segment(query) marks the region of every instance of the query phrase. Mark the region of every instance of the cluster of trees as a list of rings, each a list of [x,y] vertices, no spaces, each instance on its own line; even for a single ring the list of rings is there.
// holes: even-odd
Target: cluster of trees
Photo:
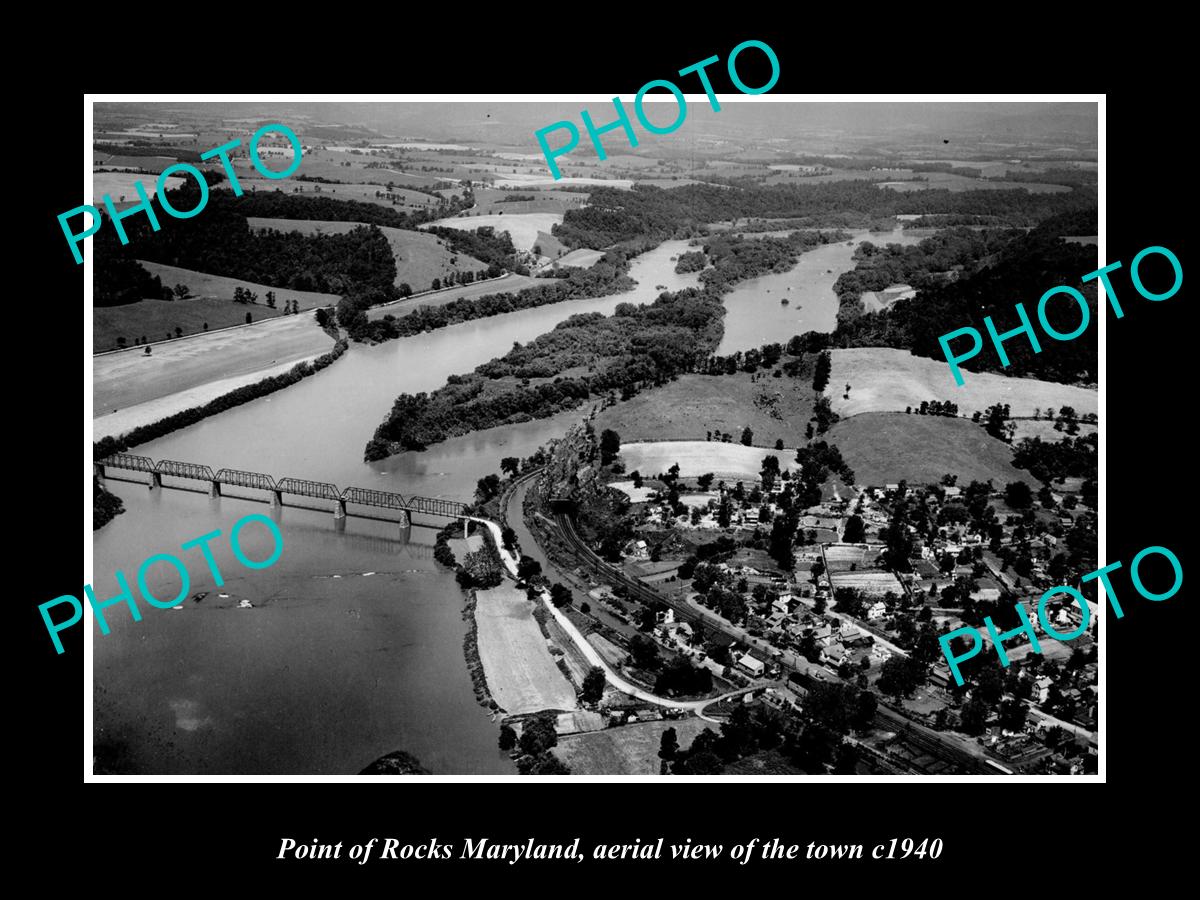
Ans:
[[[979,271],[951,282],[930,285],[913,298],[898,301],[887,309],[840,322],[831,339],[835,347],[883,346],[907,349],[919,356],[944,361],[945,357],[937,338],[957,328],[972,326],[986,336],[983,318],[991,315],[997,330],[1002,332],[1020,324],[1012,305],[1019,300],[1029,311],[1049,286],[1060,284],[1076,285],[1088,302],[1093,324],[1097,317],[1095,282],[1079,285],[1079,277],[1095,268],[1094,248],[1063,241],[1045,232],[1034,231],[1013,237],[997,249]],[[1011,362],[1006,369],[990,348],[962,365],[970,371],[988,371],[1065,383],[1098,381],[1097,330],[1094,326],[1073,341],[1056,343],[1053,353],[1034,353],[1028,341],[1010,340],[1004,345]],[[1051,305],[1046,312],[1052,326],[1062,333],[1076,328],[1080,314],[1074,304]]]
[[[973,271],[999,248],[1024,233],[1016,230],[977,230],[965,227],[946,228],[914,245],[890,244],[883,248],[864,240],[855,250],[856,267],[840,275],[833,287],[839,299],[838,323],[851,321],[864,313],[861,295],[868,291],[881,291],[894,284],[906,283],[919,290],[956,277],[960,273]]]
[[[846,239],[844,232],[800,231],[783,238],[746,239],[742,235],[710,237],[706,242],[705,251],[713,266],[702,271],[700,275],[701,283],[723,293],[740,281],[771,273],[787,272],[796,264],[799,254],[818,246]]]
[[[128,144],[117,145],[111,144],[95,145],[94,149],[98,157],[111,155],[120,156],[135,156],[168,157],[183,162],[200,163],[201,159],[199,152],[195,150],[153,144],[136,140]]]
[[[105,525],[119,514],[124,513],[123,500],[106,490],[97,477],[93,475],[93,530],[97,530]]]
[[[507,724],[501,727],[498,744],[501,750],[508,751],[518,748],[522,756],[516,761],[521,775],[570,775],[570,769],[550,751],[558,744],[555,726],[556,716],[551,713],[544,713],[524,721],[519,739],[514,729]]]
[[[801,466],[801,471],[798,476],[793,478],[792,483],[796,488],[796,503],[799,508],[806,508],[820,504],[820,487],[831,474],[838,474],[847,485],[854,483],[854,471],[845,461],[836,445],[821,440],[814,442],[808,446],[797,449],[796,460]]]
[[[679,255],[675,268],[675,273],[682,274],[701,271],[707,266],[708,262],[706,254],[702,251],[689,251]]]
[[[282,389],[332,364],[348,347],[346,340],[341,340],[327,353],[310,362],[300,362],[284,374],[267,377],[253,384],[240,387],[201,406],[188,409],[132,430],[118,437],[107,436],[94,444],[94,459],[100,460],[116,452],[125,451],[134,446],[153,440],[234,407]]]
[[[943,401],[934,400],[930,401],[922,401],[917,410],[910,406],[906,408],[906,413],[915,413],[919,415],[924,415],[950,417],[957,417],[959,410],[958,405],[950,401]]]
[[[413,335],[467,321],[570,300],[625,292],[634,288],[635,282],[626,275],[627,263],[622,255],[612,254],[588,269],[564,267],[557,271],[554,278],[515,293],[503,292],[462,299],[434,307],[422,306],[401,318],[387,314],[378,320],[368,321],[364,311],[371,305],[371,298],[343,299],[338,312],[345,305],[344,324],[353,340],[379,342]],[[489,278],[500,274],[489,269]]]
[[[517,266],[517,253],[508,230],[497,231],[494,227],[484,226],[471,230],[434,226],[423,230],[442,238],[453,252],[470,256],[489,265],[509,270],[515,270]]]
[[[1068,437],[1056,442],[1044,441],[1039,438],[1025,438],[1016,445],[1013,460],[1014,466],[1026,469],[1040,481],[1049,482],[1060,478],[1094,476],[1098,469],[1098,432],[1074,438]]]
[[[94,306],[99,307],[109,307],[129,304],[148,299],[173,300],[174,296],[171,288],[163,285],[159,276],[151,275],[133,256],[110,252],[111,246],[106,244],[94,255]],[[115,238],[110,245],[119,246]],[[105,233],[104,228],[98,234]]]
[[[433,443],[478,429],[551,416],[595,394],[619,390],[628,397],[648,385],[662,384],[679,373],[691,371],[719,341],[724,308],[717,296],[694,289],[660,296],[652,305],[620,304],[612,317],[597,313],[572,316],[525,346],[515,345],[505,356],[480,366],[471,375],[450,377],[448,384],[431,394],[401,395],[365,450],[365,458],[372,461],[403,450],[420,450]],[[530,382],[489,389],[489,381],[512,377]],[[562,376],[567,369],[585,369],[587,374]]]
[[[101,229],[94,239],[97,258],[112,257],[138,258],[267,285],[298,290],[339,293],[372,286],[390,288],[396,276],[395,260],[385,235],[375,226],[361,226],[343,234],[311,234],[251,229],[247,221],[246,204],[226,190],[213,190],[202,214],[186,221],[160,215],[160,231],[153,231],[146,215],[133,216],[123,222],[131,243],[129,247],[122,247],[114,229]],[[190,181],[167,194],[173,207],[192,210],[199,204],[199,189]],[[100,285],[100,291],[108,296],[128,291],[128,283],[114,282]],[[130,270],[109,268],[106,273],[129,276]],[[263,192],[274,196],[287,197],[275,192]]]

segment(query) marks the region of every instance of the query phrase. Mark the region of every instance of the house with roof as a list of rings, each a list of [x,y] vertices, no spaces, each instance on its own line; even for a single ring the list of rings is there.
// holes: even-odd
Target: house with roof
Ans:
[[[881,599],[867,609],[866,613],[868,620],[873,621],[879,620],[885,617],[887,613],[886,605]]]
[[[822,649],[820,656],[821,662],[835,669],[848,659],[848,653],[845,647],[839,642],[835,642]]]

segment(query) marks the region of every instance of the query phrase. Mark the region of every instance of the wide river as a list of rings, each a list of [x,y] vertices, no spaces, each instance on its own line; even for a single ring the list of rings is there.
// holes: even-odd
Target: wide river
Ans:
[[[891,232],[870,232],[858,230],[852,232],[853,247],[846,241],[821,246],[801,255],[799,263],[787,273],[768,275],[742,282],[723,299],[727,310],[724,335],[717,354],[726,355],[776,342],[783,343],[793,336],[809,331],[831,332],[835,329],[838,303],[833,287],[837,277],[854,266],[852,256],[859,243],[865,240],[880,246],[892,243],[914,245],[931,233],[928,229],[910,230],[897,229]]]
[[[96,754],[104,771],[126,773],[354,774],[381,755],[403,749],[415,755],[427,769],[439,774],[512,773],[515,767],[496,747],[497,727],[475,699],[463,657],[463,597],[454,580],[432,560],[433,529],[414,527],[407,543],[398,541],[396,526],[352,517],[340,532],[329,514],[287,508],[278,516],[284,537],[283,556],[269,569],[252,571],[235,562],[226,542],[231,526],[245,513],[270,511],[263,504],[109,481],[127,510],[95,535],[94,587],[99,600],[116,594],[115,570],[133,579],[141,562],[154,553],[177,553],[189,562],[191,592],[212,591],[202,600],[164,611],[142,604],[143,621],[132,622],[123,605],[110,608],[110,635],[94,628],[94,713]],[[579,413],[481,432],[372,464],[362,463],[363,448],[399,393],[435,390],[452,374],[463,372],[547,331],[572,313],[611,312],[620,302],[649,302],[661,292],[697,284],[697,275],[677,276],[670,258],[686,250],[686,242],[672,241],[635,260],[630,273],[640,285],[631,293],[521,311],[370,347],[357,346],[318,376],[135,449],[142,455],[328,482],[470,501],[477,479],[497,471],[502,456],[526,456],[562,431]],[[197,548],[180,554],[179,545],[216,529],[223,534],[212,546],[226,585],[216,589]],[[180,585],[164,564],[150,570],[149,584],[158,597],[175,597]],[[270,547],[251,539],[248,554],[262,560]]]
[[[143,621],[133,623],[122,605],[109,609],[112,631],[105,637],[94,627],[94,715],[96,755],[102,771],[125,773],[234,774],[354,774],[383,754],[405,749],[436,774],[512,773],[515,767],[497,747],[497,726],[475,699],[463,658],[463,597],[454,580],[432,560],[433,529],[415,526],[404,543],[395,525],[354,518],[337,530],[330,514],[289,508],[276,515],[285,538],[282,556],[269,570],[249,570],[234,561],[226,540],[232,525],[246,513],[270,511],[263,504],[109,481],[127,510],[95,535],[94,589],[101,599],[118,593],[113,571],[133,579],[142,560],[219,528],[223,536],[212,545],[226,584],[216,588],[197,548],[183,554],[193,578],[189,594],[211,591],[198,602],[186,598],[179,610],[143,606]],[[631,293],[525,310],[370,347],[356,345],[332,367],[296,385],[135,449],[142,455],[328,482],[468,501],[479,478],[498,471],[502,456],[524,457],[562,432],[578,413],[481,432],[372,464],[362,463],[363,448],[399,393],[436,390],[448,379],[552,329],[567,316],[581,312],[611,313],[620,302],[649,302],[661,292],[698,284],[697,275],[677,275],[669,258],[687,250],[687,242],[674,240],[635,260],[630,271],[640,286]],[[728,296],[724,354],[833,324],[837,306],[831,284],[851,263],[852,249],[844,243],[806,253],[794,271],[750,281]],[[173,597],[180,587],[167,566],[153,567],[148,581],[157,597]],[[249,555],[261,560],[270,549],[248,529]],[[876,243],[916,241],[916,235],[865,235]]]

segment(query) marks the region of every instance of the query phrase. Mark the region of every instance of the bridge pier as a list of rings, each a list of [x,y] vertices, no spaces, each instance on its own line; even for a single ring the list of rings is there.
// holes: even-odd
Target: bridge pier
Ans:
[[[345,500],[340,499],[336,501],[336,505],[334,511],[334,519],[345,519],[347,515]]]
[[[105,469],[103,464],[96,462],[94,465],[94,474],[103,482],[105,475]]]
[[[150,491],[156,488],[162,489],[161,473],[153,470],[150,474],[151,480],[149,486]]]
[[[283,504],[282,499],[282,492],[278,490],[272,489],[272,508],[282,508]]]
[[[462,518],[463,530],[463,539],[465,540],[468,538],[469,534],[468,528],[469,524],[469,520],[465,517]]]
[[[221,491],[220,482],[216,480],[211,481],[210,497],[217,498],[221,498]]]

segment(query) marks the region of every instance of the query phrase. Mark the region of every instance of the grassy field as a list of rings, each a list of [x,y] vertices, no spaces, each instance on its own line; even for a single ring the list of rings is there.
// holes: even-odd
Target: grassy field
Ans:
[[[680,477],[693,477],[711,472],[718,478],[755,479],[761,469],[763,459],[768,455],[776,455],[782,468],[795,469],[794,450],[779,451],[760,447],[749,447],[736,443],[720,443],[701,441],[670,441],[666,442],[622,443],[621,458],[629,472],[638,471],[645,476],[665,472],[674,464],[680,465]]]
[[[767,377],[752,383],[750,373],[715,377],[687,374],[660,388],[644,391],[634,398],[603,410],[598,416],[597,429],[612,428],[625,440],[704,439],[708,431],[730,433],[737,442],[744,427],[751,427],[756,445],[772,447],[778,438],[792,448],[802,441],[812,407],[811,381]]]
[[[285,302],[296,300],[302,310],[337,304],[337,295],[274,288],[251,282],[203,273],[142,260],[142,265],[153,275],[159,276],[166,287],[186,283],[193,295],[187,299],[171,301],[147,300],[115,307],[95,307],[93,317],[93,352],[117,349],[117,337],[125,337],[130,347],[138,337],[146,336],[149,341],[160,341],[175,336],[175,327],[181,328],[184,335],[203,332],[206,322],[209,330],[243,324],[249,312],[255,321],[280,316]],[[235,304],[232,299],[235,286],[253,290],[259,296],[256,304]],[[275,311],[266,306],[265,295],[268,290],[274,290],[277,298]]]
[[[669,728],[675,729],[680,747],[686,747],[706,727],[715,727],[697,717],[679,720],[646,722],[561,738],[553,752],[571,768],[572,774],[636,775],[655,775],[659,773],[661,761],[657,755],[661,745],[661,734]]]
[[[478,628],[478,649],[490,692],[498,704],[511,716],[550,709],[573,710],[577,707],[575,692],[556,665],[547,648],[545,639],[532,615],[532,605],[522,592],[510,586],[478,591],[475,617]]]
[[[394,183],[390,193],[401,198],[401,202],[395,203],[390,199],[375,194],[388,192],[386,182],[390,179],[384,174],[379,176],[383,183],[357,183],[317,184],[290,180],[274,181],[258,178],[242,177],[239,173],[239,181],[246,193],[273,190],[305,196],[314,196],[367,202],[404,212],[427,209],[437,204],[437,198],[421,192],[407,189]]]
[[[187,393],[210,383],[252,374],[327,352],[333,346],[333,339],[317,326],[312,315],[293,315],[275,319],[256,326],[194,336],[153,347],[149,357],[139,348],[93,358],[94,415],[99,415],[179,394],[182,409],[197,403],[187,402]]]
[[[447,218],[429,224],[439,226],[471,230],[484,226],[490,226],[509,233],[515,247],[520,250],[530,250],[538,241],[539,232],[550,232],[554,224],[561,224],[564,215],[557,213],[531,213],[514,215],[506,214]]]
[[[545,231],[539,231],[537,235],[535,245],[540,251],[541,256],[554,260],[567,255],[569,249],[560,242],[552,235]],[[583,253],[593,252],[584,250]]]
[[[470,211],[472,215],[493,215],[502,212],[506,215],[532,213],[562,213],[569,209],[579,208],[585,204],[589,195],[582,192],[568,192],[542,188],[531,189],[527,191],[505,191],[489,188],[479,188],[474,191],[476,207]],[[504,199],[515,195],[522,196],[532,196],[536,199],[515,201]]]
[[[604,255],[604,251],[584,249],[578,249],[565,254],[555,261],[558,266],[573,266],[583,268],[589,268],[601,259]]]
[[[93,174],[93,190],[97,206],[102,206],[101,202],[104,195],[110,195],[115,205],[120,209],[122,204],[135,204],[139,199],[135,183],[140,181],[148,197],[154,197],[157,189],[157,177],[153,175],[123,172],[98,172]],[[165,186],[168,191],[177,187],[183,183],[184,177],[172,175],[166,179]]]
[[[964,386],[957,386],[946,361],[917,357],[906,351],[886,348],[833,349],[830,382],[827,390],[834,410],[843,416],[882,411],[904,411],[907,406],[917,407],[922,400],[952,401],[958,405],[960,415],[970,416],[976,410],[983,411],[995,403],[1009,404],[1013,416],[1031,417],[1034,410],[1067,405],[1074,407],[1078,415],[1098,412],[1098,393],[1094,390],[1025,378],[1016,378],[990,373],[964,372]],[[850,384],[849,400],[843,398],[845,384]]]
[[[416,291],[428,289],[435,277],[440,279],[454,271],[486,271],[486,264],[470,256],[452,253],[440,238],[418,231],[380,226],[395,256],[397,272],[395,284],[407,283]],[[357,223],[257,218],[251,217],[247,220],[251,228],[273,228],[283,231],[298,231],[304,234],[324,233],[329,234],[346,233],[357,227]]]
[[[1022,479],[1036,488],[1036,480],[1026,471],[1015,468],[1011,463],[1012,451],[1008,445],[987,435],[981,426],[962,419],[889,413],[864,413],[844,420],[832,427],[825,437],[839,448],[843,457],[854,471],[856,484],[877,486],[907,480],[911,485],[937,483],[946,474],[958,474],[958,483],[964,486],[973,480],[985,481],[990,478],[999,486]]]

